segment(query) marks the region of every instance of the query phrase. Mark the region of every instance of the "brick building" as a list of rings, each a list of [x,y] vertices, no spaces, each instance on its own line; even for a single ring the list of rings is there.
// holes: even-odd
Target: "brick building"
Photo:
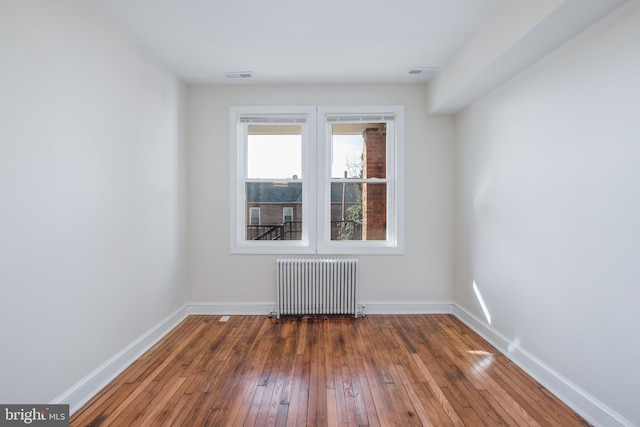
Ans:
[[[362,185],[362,221],[363,225],[362,234],[362,240],[385,240],[387,220],[386,215],[387,203],[386,184],[372,184],[368,183]],[[363,151],[363,178],[386,178],[386,129],[382,123],[378,126],[365,129],[363,133],[364,143],[365,147]]]

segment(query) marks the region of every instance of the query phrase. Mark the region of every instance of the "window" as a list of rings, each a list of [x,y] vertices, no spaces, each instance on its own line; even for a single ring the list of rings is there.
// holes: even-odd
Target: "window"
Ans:
[[[293,207],[283,207],[283,223],[291,222],[294,220],[293,215]]]
[[[400,106],[332,107],[230,107],[231,172],[231,231],[230,244],[232,253],[308,253],[349,254],[402,253],[402,222],[400,217],[403,195],[401,172],[404,109]]]
[[[249,210],[250,213],[249,218],[249,224],[252,225],[260,225],[260,208],[258,207],[250,207]]]

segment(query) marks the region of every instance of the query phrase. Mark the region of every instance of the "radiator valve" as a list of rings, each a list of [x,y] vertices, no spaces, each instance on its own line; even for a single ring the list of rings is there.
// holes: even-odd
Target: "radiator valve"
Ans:
[[[359,304],[358,307],[356,315],[356,317],[360,317],[365,316],[365,310],[366,306],[363,304]]]

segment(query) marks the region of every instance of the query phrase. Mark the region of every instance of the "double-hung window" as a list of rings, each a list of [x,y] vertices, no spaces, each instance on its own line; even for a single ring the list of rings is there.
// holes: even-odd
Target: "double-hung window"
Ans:
[[[251,226],[259,226],[260,224],[260,207],[250,207],[249,210],[249,221],[248,225]]]
[[[230,247],[232,253],[318,254],[399,254],[403,252],[403,222],[401,217],[403,198],[402,166],[404,111],[403,106],[361,106],[355,107],[294,106],[290,107],[230,107],[231,178],[231,224]]]
[[[283,210],[283,223],[292,222],[294,217],[293,214],[293,207],[284,207]]]

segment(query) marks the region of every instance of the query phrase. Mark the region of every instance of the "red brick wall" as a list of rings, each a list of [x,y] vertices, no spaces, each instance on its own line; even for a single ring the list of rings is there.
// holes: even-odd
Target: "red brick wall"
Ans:
[[[363,184],[363,221],[362,240],[386,240],[386,185],[382,184]],[[363,178],[386,178],[386,131],[382,126],[379,128],[367,128],[363,134],[365,146],[363,158]]]

